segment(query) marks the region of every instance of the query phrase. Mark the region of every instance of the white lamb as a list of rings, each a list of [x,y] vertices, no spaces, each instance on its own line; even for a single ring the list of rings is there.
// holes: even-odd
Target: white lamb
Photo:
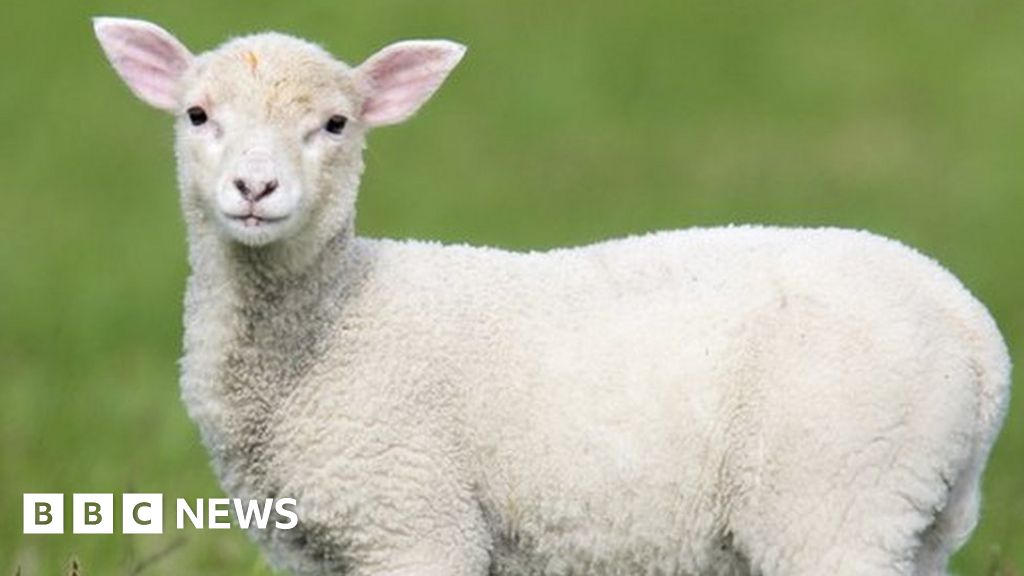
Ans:
[[[179,176],[192,271],[186,297],[182,394],[227,493],[238,498],[295,497],[299,527],[253,533],[275,563],[301,574],[401,575],[576,574],[797,575],[939,575],[976,523],[982,469],[1005,414],[1010,377],[1007,350],[988,312],[943,267],[895,242],[857,231],[744,227],[676,231],[542,253],[361,238],[354,234],[355,203],[367,130],[407,119],[430,97],[463,55],[464,47],[448,41],[408,41],[388,46],[354,69],[304,40],[273,33],[238,38],[196,57],[162,28],[142,21],[105,18],[95,21],[97,37],[117,72],[141,100],[175,114]]]

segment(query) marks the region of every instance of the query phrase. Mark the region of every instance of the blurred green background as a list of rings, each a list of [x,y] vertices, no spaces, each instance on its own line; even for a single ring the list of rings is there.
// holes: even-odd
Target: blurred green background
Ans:
[[[396,0],[272,2],[29,2],[5,5],[0,35],[4,80],[0,95],[0,504],[0,574],[63,575],[76,556],[83,574],[270,574],[255,548],[240,531],[170,531],[162,536],[23,536],[20,531],[23,492],[163,492],[168,499],[219,495],[198,436],[179,403],[176,379],[182,292],[186,268],[183,229],[177,206],[169,119],[135,100],[102,58],[88,22],[92,15],[123,15],[152,19],[175,33],[195,51],[209,49],[230,35],[275,28],[319,41],[353,64],[392,39],[447,36],[470,45],[470,54],[430,105],[409,125],[378,131],[371,139],[358,221],[361,233],[539,249],[658,229],[749,222],[865,228],[903,240],[945,263],[993,310],[1017,359],[1024,357],[1024,265],[1024,2],[867,0],[849,3],[731,0],[612,3],[530,0],[514,2]],[[987,474],[982,524],[954,564],[961,574],[1024,575],[1024,394],[1018,394]]]

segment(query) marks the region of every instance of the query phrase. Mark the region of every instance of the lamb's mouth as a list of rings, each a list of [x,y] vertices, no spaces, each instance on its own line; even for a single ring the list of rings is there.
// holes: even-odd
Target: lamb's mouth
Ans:
[[[244,227],[257,227],[280,222],[286,220],[289,216],[286,215],[277,217],[261,216],[251,213],[249,214],[235,215],[225,214],[229,220],[241,223]]]

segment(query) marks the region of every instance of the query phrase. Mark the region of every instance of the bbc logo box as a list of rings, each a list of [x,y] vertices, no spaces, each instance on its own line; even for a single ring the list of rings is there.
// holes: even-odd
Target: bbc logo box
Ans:
[[[23,495],[23,534],[62,534],[64,530],[63,507],[64,496],[60,493],[28,493]]]
[[[72,532],[76,534],[112,534],[114,530],[114,494],[77,494],[72,494]],[[64,530],[64,495],[59,493],[32,493],[23,495],[23,534],[62,534]],[[125,534],[159,534],[163,532],[163,496],[159,494],[122,494],[121,532]]]

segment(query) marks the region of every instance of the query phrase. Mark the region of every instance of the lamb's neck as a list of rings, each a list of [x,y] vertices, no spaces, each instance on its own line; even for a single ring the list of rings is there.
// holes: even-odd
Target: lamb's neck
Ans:
[[[332,237],[315,253],[299,266],[294,265],[295,260],[289,252],[271,247],[255,248],[234,244],[224,246],[226,259],[226,280],[239,300],[243,315],[247,308],[263,308],[283,316],[307,313],[334,297],[345,296],[338,291],[348,287],[354,276],[346,273],[353,261],[351,254],[353,239],[348,233],[342,232]]]
[[[226,241],[212,234],[208,236],[194,234],[190,242],[190,261],[192,273],[189,279],[186,312],[215,312],[228,315],[229,324],[234,326],[234,335],[249,344],[258,344],[259,330],[271,330],[276,341],[308,326],[323,306],[334,306],[342,304],[346,293],[361,277],[351,269],[357,268],[353,235],[346,230],[334,235],[298,266],[286,246],[250,247]],[[234,324],[239,320],[246,320],[248,325],[243,328]],[[210,329],[215,327],[207,325],[195,328]],[[302,317],[304,322],[291,322]]]
[[[192,239],[190,256],[193,269],[186,300],[185,354],[182,365],[182,391],[184,400],[211,452],[227,491],[249,490],[263,484],[267,467],[265,446],[272,440],[272,427],[278,407],[305,384],[307,372],[326,351],[331,331],[339,319],[350,292],[358,288],[361,277],[352,236],[346,232],[331,238],[304,268],[282,266],[277,253],[223,242],[220,238]]]

